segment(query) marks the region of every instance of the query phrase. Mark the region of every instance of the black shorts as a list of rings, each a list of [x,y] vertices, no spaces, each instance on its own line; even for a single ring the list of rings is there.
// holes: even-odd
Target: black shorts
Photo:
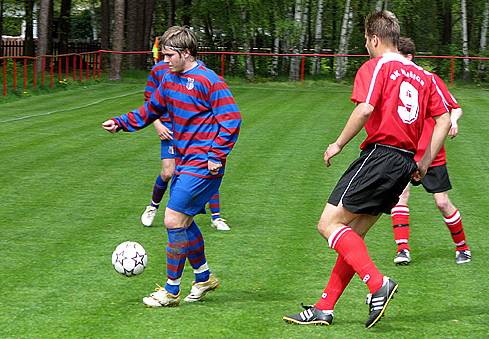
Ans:
[[[429,168],[426,174],[421,181],[421,183],[425,189],[429,193],[436,193],[445,192],[451,189],[452,187],[449,177],[447,167],[446,165],[441,165],[439,166],[435,166]]]
[[[388,146],[375,144],[367,146],[366,150],[362,151],[359,158],[353,162],[340,179],[330,196],[327,202],[336,206],[341,205],[352,213],[377,215],[383,212],[389,214],[391,210],[398,202],[401,194],[406,186],[409,182],[411,174],[417,169],[412,153]]]

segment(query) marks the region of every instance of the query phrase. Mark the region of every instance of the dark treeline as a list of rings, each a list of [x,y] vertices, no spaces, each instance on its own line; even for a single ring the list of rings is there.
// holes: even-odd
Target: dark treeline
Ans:
[[[265,0],[27,0],[0,0],[0,10],[3,14],[0,29],[4,35],[20,35],[23,21],[25,38],[24,53],[28,55],[53,53],[53,45],[59,46],[55,53],[69,53],[69,41],[98,41],[102,49],[133,51],[150,50],[156,36],[161,35],[170,25],[188,25],[198,32],[203,50],[245,51],[283,53],[340,53],[365,54],[363,20],[370,11],[382,9],[393,11],[399,18],[403,35],[411,37],[415,41],[419,54],[442,55],[489,56],[486,47],[489,10],[489,0]],[[251,79],[261,76],[273,76],[287,74],[290,79],[298,79],[300,66],[298,58],[278,58],[228,57],[227,63],[230,70]],[[361,59],[347,58],[315,59],[309,58],[306,71],[311,75],[327,73],[339,80],[353,73]],[[464,60],[457,63],[457,71],[463,79],[485,80],[484,62]],[[148,57],[132,56],[123,60],[123,68],[148,68]],[[422,61],[425,67],[447,74],[449,67],[449,60]],[[37,50],[34,52],[34,27],[37,27]],[[114,60],[113,71],[118,70],[121,60]],[[117,79],[119,74],[111,74]]]

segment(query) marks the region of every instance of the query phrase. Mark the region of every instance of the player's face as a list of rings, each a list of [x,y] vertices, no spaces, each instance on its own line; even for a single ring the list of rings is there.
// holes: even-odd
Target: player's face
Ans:
[[[164,61],[168,63],[169,67],[172,72],[181,72],[184,70],[185,66],[186,59],[185,58],[185,53],[180,53],[176,51],[169,49],[164,49],[162,50],[164,58]]]
[[[376,36],[375,35],[372,37],[368,37],[365,33],[365,42],[366,40],[365,46],[371,58],[375,58],[377,55],[376,51],[378,44],[378,40]]]

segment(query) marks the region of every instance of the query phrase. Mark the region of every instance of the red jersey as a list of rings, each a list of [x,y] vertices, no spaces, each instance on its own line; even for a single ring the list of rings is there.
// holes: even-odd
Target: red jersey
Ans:
[[[365,126],[367,137],[361,145],[360,149],[365,149],[367,145],[375,143],[397,147],[415,153],[426,118],[441,115],[449,111],[436,88],[432,75],[397,53],[387,53],[382,56],[369,60],[362,65],[356,75],[351,100],[356,103],[369,103],[374,109]]]
[[[418,149],[415,158],[416,162],[420,160],[424,154],[427,146],[431,139],[435,125],[434,119],[428,118],[424,125],[421,137],[418,144]],[[446,85],[440,77],[436,74],[432,73],[443,98],[449,107],[450,110],[460,108],[460,106],[452,95],[449,91]],[[446,152],[444,146],[442,147],[430,166],[430,167],[444,165],[446,164]]]

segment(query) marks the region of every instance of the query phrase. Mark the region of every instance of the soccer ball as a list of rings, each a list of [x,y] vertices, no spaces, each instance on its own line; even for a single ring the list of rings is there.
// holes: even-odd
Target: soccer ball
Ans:
[[[147,265],[148,257],[145,250],[140,244],[136,242],[127,241],[118,245],[114,251],[112,255],[112,264],[115,270],[119,273],[129,277],[132,276],[137,275],[142,273]]]

